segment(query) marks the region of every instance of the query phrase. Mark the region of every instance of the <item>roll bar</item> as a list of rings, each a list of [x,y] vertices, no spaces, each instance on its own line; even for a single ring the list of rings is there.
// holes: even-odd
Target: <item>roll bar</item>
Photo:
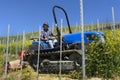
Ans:
[[[60,32],[58,27],[58,23],[56,17],[55,10],[56,8],[60,9],[64,12],[66,19],[68,25],[69,33],[72,33],[70,26],[70,25],[67,13],[66,12],[62,7],[55,5],[52,10],[55,23],[56,28],[59,36],[60,34]]]

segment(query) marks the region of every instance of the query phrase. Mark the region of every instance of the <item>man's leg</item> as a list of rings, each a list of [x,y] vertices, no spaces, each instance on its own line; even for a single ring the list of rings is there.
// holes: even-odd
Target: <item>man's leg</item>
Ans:
[[[54,45],[58,42],[56,38],[54,41],[53,39],[53,45]]]
[[[54,48],[53,43],[53,41],[51,40],[49,40],[49,44],[51,48]]]

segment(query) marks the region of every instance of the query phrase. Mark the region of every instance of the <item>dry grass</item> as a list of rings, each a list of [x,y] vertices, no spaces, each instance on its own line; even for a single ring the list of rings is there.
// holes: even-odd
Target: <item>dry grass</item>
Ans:
[[[60,77],[56,77],[52,75],[52,76],[48,74],[46,75],[39,75],[39,80],[60,80],[60,78]],[[73,80],[67,77],[62,77],[64,78],[61,78],[61,80]]]
[[[39,74],[38,80],[83,80],[81,79],[72,79],[68,77],[64,77],[60,78],[57,76],[53,74],[52,75],[50,74]],[[22,79],[23,77],[24,76],[20,73],[16,72],[13,72],[8,75],[8,79],[7,80],[37,80],[37,75],[35,72],[34,75],[32,75],[32,77],[28,79]],[[85,79],[88,80],[107,80],[107,79],[97,78],[94,77],[94,78]],[[109,79],[110,80],[120,80],[120,77],[118,77],[114,79]],[[4,79],[2,78],[4,77],[0,78],[0,80],[6,80]]]

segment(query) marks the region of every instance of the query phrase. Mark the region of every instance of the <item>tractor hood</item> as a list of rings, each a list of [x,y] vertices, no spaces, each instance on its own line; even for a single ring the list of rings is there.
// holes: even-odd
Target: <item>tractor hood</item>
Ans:
[[[105,42],[105,37],[103,33],[101,32],[84,32],[84,41],[85,43],[94,42],[101,42],[99,41],[104,42]],[[78,33],[67,34],[63,36],[64,40],[65,45],[66,44],[70,44],[73,43],[82,42],[81,33],[82,32],[78,32]]]

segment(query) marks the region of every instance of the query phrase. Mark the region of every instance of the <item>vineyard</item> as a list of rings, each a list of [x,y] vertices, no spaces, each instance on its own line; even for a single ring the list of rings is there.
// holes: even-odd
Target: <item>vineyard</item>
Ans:
[[[91,43],[89,48],[86,52],[87,59],[86,62],[86,75],[88,78],[95,77],[106,79],[112,79],[119,80],[120,72],[120,62],[119,64],[120,58],[120,31],[118,28],[115,32],[111,30],[107,30],[107,29],[103,31],[106,37],[106,44],[99,45],[101,44],[97,43]],[[18,41],[16,43],[16,36],[9,37],[11,38],[11,40],[11,41],[9,45],[9,61],[14,60],[15,60],[18,54],[16,56],[16,46],[18,43],[17,50],[18,50],[17,53],[22,49],[22,39],[19,37],[22,37],[22,35],[19,35]],[[1,42],[0,49],[0,72],[1,78],[4,73],[3,71],[2,73],[2,68],[1,68],[3,63],[5,62],[5,58],[6,44],[2,44]],[[26,79],[30,80],[34,79],[35,75],[34,71],[31,69],[27,68],[22,71],[22,76],[26,77]],[[26,39],[25,42],[24,49],[28,49],[28,48],[31,43],[33,41],[29,39],[34,36],[38,36],[38,32],[34,32],[34,33],[28,33],[25,35]],[[72,71],[68,74],[65,75],[69,75],[66,77],[73,78],[77,78],[77,79],[82,77],[81,74],[82,74],[81,67],[80,67],[79,71]],[[17,71],[15,74],[11,74],[11,77],[9,74],[9,79],[12,80],[16,79],[17,77],[18,76],[14,77],[12,76],[17,75],[21,73],[21,71]],[[73,26],[72,29],[73,29],[75,33],[77,29],[76,30]],[[64,33],[66,31],[64,27],[63,29]],[[6,37],[2,38],[0,39],[6,39],[4,38]],[[34,77],[33,78],[28,78],[30,77]],[[13,39],[15,40],[12,41],[12,38]],[[87,27],[86,31],[88,29]],[[116,35],[113,34],[116,33]],[[32,36],[30,35],[32,34]],[[24,80],[23,78],[22,80]]]
[[[120,9],[119,1],[115,0],[92,0],[94,1],[88,0],[51,0],[35,0],[37,1],[29,0],[22,0],[18,1],[12,0],[0,0],[0,12],[1,10],[0,17],[0,80],[120,80],[120,13],[119,9]]]

